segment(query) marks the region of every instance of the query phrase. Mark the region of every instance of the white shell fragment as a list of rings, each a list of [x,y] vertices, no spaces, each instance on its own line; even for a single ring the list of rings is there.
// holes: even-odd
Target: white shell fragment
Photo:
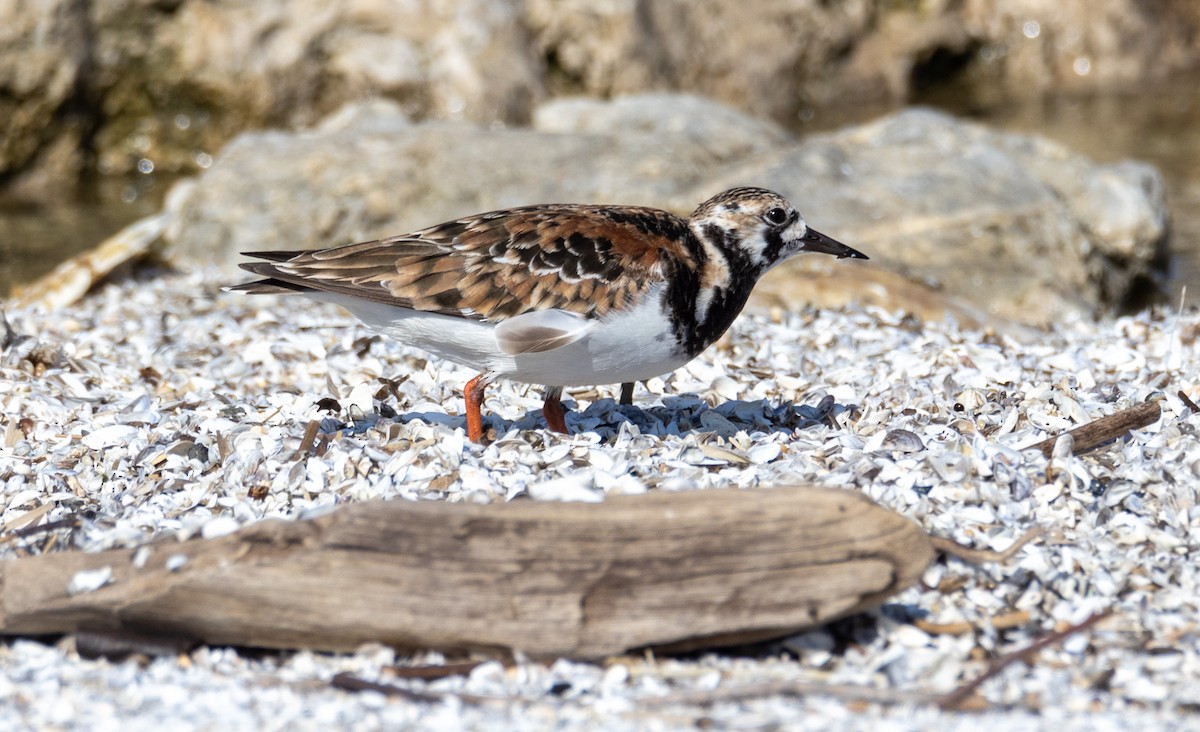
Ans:
[[[495,440],[485,447],[466,442],[461,388],[474,373],[375,335],[338,308],[302,300],[223,293],[212,274],[166,274],[156,279],[102,286],[82,301],[53,313],[10,307],[5,312],[16,336],[0,355],[0,527],[76,519],[79,528],[0,543],[4,559],[44,549],[94,551],[161,541],[144,557],[147,568],[184,569],[188,556],[171,548],[173,537],[220,537],[258,520],[317,516],[342,504],[376,499],[498,503],[507,500],[600,500],[610,494],[812,483],[857,491],[913,519],[929,532],[982,549],[1004,550],[1033,526],[1048,532],[1005,563],[975,567],[953,560],[933,565],[923,586],[909,589],[868,620],[872,631],[820,630],[768,654],[622,660],[607,667],[572,663],[487,664],[469,674],[415,685],[421,691],[519,699],[522,719],[567,713],[569,726],[621,729],[638,723],[642,703],[668,694],[760,683],[820,682],[945,693],[998,657],[1102,608],[1115,616],[1070,644],[1045,650],[983,685],[982,696],[1018,716],[1028,703],[1101,721],[1089,728],[1163,727],[1169,716],[1200,705],[1199,564],[1194,559],[1200,522],[1200,418],[1176,393],[1200,402],[1200,313],[1142,314],[1103,323],[1067,323],[1029,343],[861,307],[743,315],[720,342],[687,367],[638,385],[635,406],[619,406],[617,384],[565,390],[570,436],[545,431],[539,387],[500,382],[489,388],[484,410]],[[264,658],[209,648],[140,666],[86,662],[55,647],[16,641],[0,654],[0,698],[14,698],[41,677],[56,710],[96,709],[92,695],[135,686],[114,715],[210,706],[234,717],[208,727],[258,727],[327,720],[346,727],[503,728],[515,712],[503,705],[430,704],[328,690],[328,679],[341,670],[387,682],[390,665],[440,663],[438,656],[361,653]],[[853,727],[861,712],[832,697],[784,695],[706,704],[703,718],[718,728],[815,714]],[[1096,451],[1075,456],[1064,438],[1051,461],[1026,446],[1149,399],[1163,393],[1161,419]],[[111,572],[76,575],[68,592],[91,593],[113,579]],[[0,703],[0,727],[63,727],[60,719],[18,720]],[[970,632],[936,633],[913,624],[917,617],[934,627],[966,624]],[[897,726],[939,726],[931,717],[900,716]],[[266,706],[245,691],[267,685],[273,697]],[[993,623],[1016,612],[1028,617],[1014,627]]]
[[[94,450],[98,450],[119,445],[129,444],[139,436],[140,432],[137,426],[118,424],[104,427],[89,433],[81,438],[81,442],[86,446]]]
[[[231,534],[237,531],[241,526],[238,520],[232,516],[220,516],[204,524],[201,530],[201,536],[206,539],[212,539]]]
[[[757,444],[747,450],[746,455],[747,459],[752,463],[756,465],[763,465],[771,462],[778,458],[782,453],[782,449],[779,443],[773,442]]]
[[[83,570],[75,573],[69,582],[66,589],[67,594],[71,596],[93,592],[110,583],[113,579],[113,571],[111,567],[107,566],[92,570]]]

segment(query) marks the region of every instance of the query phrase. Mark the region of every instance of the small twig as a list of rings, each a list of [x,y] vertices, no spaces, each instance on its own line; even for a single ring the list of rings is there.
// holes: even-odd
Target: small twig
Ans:
[[[1040,526],[1029,530],[1006,549],[1001,551],[974,548],[965,546],[945,537],[930,536],[930,541],[934,548],[944,553],[955,557],[971,564],[1000,563],[1008,561],[1025,545],[1044,534],[1044,530]]]
[[[475,660],[462,662],[437,665],[409,666],[391,666],[390,668],[397,678],[429,680],[434,680],[453,676],[466,675],[483,663]]]
[[[347,672],[343,672],[335,675],[330,682],[331,687],[348,691],[373,691],[392,697],[398,697],[414,701],[436,703],[441,701],[445,698],[446,694],[423,692],[417,691],[398,686],[365,680]]]
[[[833,697],[845,701],[859,701],[888,704],[938,704],[938,698],[935,694],[851,684],[830,684],[792,680],[780,680],[732,686],[724,686],[713,689],[702,689],[673,693],[658,697],[643,698],[637,703],[658,707],[676,705],[701,705],[706,706],[719,703],[739,702],[769,697],[789,696],[794,697],[817,696]]]
[[[1161,413],[1160,396],[1145,402],[1088,423],[1069,431],[1074,441],[1073,454],[1077,455],[1112,440],[1123,436],[1132,431],[1146,426],[1158,419]],[[1055,443],[1060,435],[1056,435],[1021,449],[1038,449],[1048,458],[1052,457]]]
[[[449,698],[455,698],[467,704],[483,704],[491,702],[505,702],[510,700],[462,693],[444,693],[417,691],[400,686],[366,680],[346,672],[335,674],[330,683],[332,687],[348,691],[373,691],[389,696],[402,698],[413,701],[432,703],[440,703]]]
[[[933,623],[922,619],[918,619],[913,622],[914,626],[923,631],[932,635],[962,635],[980,630],[984,627],[984,623],[974,623],[965,621],[950,623]],[[1022,626],[1029,622],[1031,616],[1028,611],[1020,610],[995,616],[985,621],[986,625],[996,630],[1006,630]]]
[[[1052,632],[1023,648],[995,659],[984,672],[977,677],[938,699],[937,704],[943,710],[954,710],[959,708],[972,697],[982,684],[998,675],[1009,666],[1019,661],[1027,661],[1032,656],[1048,647],[1059,643],[1069,637],[1091,627],[1112,614],[1110,609],[1092,615],[1083,621],[1059,631]]]
[[[1200,405],[1197,405],[1183,390],[1179,390],[1177,395],[1192,412],[1196,413],[1200,413]]]
[[[79,524],[78,518],[74,517],[66,518],[16,530],[0,537],[0,545],[4,544],[24,538],[65,528],[78,528]]]
[[[279,406],[275,409],[259,422],[259,424],[265,425],[277,415],[282,411],[282,406]]]
[[[306,427],[304,434],[298,448],[299,453],[303,455],[307,455],[313,447],[320,425],[319,421],[315,420],[310,420]]]

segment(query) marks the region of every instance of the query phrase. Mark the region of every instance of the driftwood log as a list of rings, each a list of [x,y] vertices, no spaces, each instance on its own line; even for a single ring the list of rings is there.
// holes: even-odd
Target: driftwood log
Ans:
[[[913,522],[849,491],[797,487],[747,491],[715,490],[613,497],[600,504],[517,502],[494,506],[397,501],[347,505],[312,521],[266,521],[220,539],[159,542],[139,549],[58,553],[0,562],[0,634],[128,632],[182,637],[205,643],[260,647],[344,650],[372,641],[407,649],[518,649],[536,657],[596,658],[646,646],[680,650],[767,639],[809,628],[873,606],[917,581],[934,554],[928,538]]]

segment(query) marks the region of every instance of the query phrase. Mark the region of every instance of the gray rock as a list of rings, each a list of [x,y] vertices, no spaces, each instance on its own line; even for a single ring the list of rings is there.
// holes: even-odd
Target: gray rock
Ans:
[[[86,19],[74,10],[77,4],[66,0],[32,4],[0,2],[0,118],[3,122],[3,132],[0,136],[0,174],[19,170],[38,156],[53,158],[52,166],[60,178],[77,173],[81,163],[79,156],[69,152],[79,147],[81,131],[77,125],[60,120],[60,111],[74,94],[87,54],[84,42]]]
[[[172,254],[184,262],[214,262],[231,270],[241,250],[329,246],[405,232],[470,213],[527,204],[551,202],[609,202],[634,204],[660,202],[714,174],[747,146],[728,146],[724,128],[712,130],[717,137],[693,129],[691,134],[663,135],[646,132],[559,134],[527,129],[492,129],[459,122],[410,122],[395,104],[379,102],[364,108],[343,110],[316,130],[303,133],[247,133],[234,140],[183,201],[169,235]]]
[[[796,202],[814,227],[872,255],[872,266],[886,267],[940,287],[999,314],[1034,323],[1118,307],[1140,281],[1153,276],[1164,252],[1165,210],[1157,172],[1142,164],[1096,165],[1058,145],[1040,139],[1000,133],[927,110],[908,110],[870,124],[798,142],[766,124],[694,99],[663,95],[609,103],[554,103],[534,115],[542,129],[489,129],[464,123],[410,122],[395,105],[383,103],[343,111],[310,133],[249,133],[238,138],[180,201],[169,237],[171,254],[183,262],[216,263],[231,271],[243,250],[329,246],[405,232],[470,213],[537,202],[606,202],[657,205],[685,215],[708,196],[733,185],[759,185],[780,191]],[[855,288],[853,268],[844,269],[846,288]],[[552,134],[545,129],[582,130]]]
[[[636,0],[602,3],[585,0],[527,0],[526,13],[535,39],[557,74],[557,86],[594,96],[611,96],[650,89],[694,92],[715,98],[752,113],[786,120],[816,104],[910,99],[914,92],[942,86],[990,103],[1060,90],[1091,91],[1138,85],[1195,67],[1200,53],[1200,5],[1192,0],[1110,0],[1101,6],[1083,0],[1008,2],[1004,0],[966,0],[962,2],[779,2],[775,0]]]
[[[544,103],[533,112],[533,128],[542,132],[602,134],[642,134],[664,138],[689,140],[704,146],[720,159],[725,160],[782,148],[795,142],[794,137],[778,125],[749,115],[709,99],[691,94],[649,93],[629,95],[606,101],[582,97],[561,98]]]
[[[910,109],[866,125],[811,138],[781,155],[762,156],[732,167],[692,192],[699,197],[713,189],[750,182],[780,191],[799,204],[812,225],[867,252],[879,263],[967,298],[999,314],[1029,322],[1042,322],[1119,307],[1161,274],[1166,252],[1166,209],[1160,176],[1151,166],[1131,162],[1100,166],[1056,143],[1039,138],[999,132],[928,110]]]

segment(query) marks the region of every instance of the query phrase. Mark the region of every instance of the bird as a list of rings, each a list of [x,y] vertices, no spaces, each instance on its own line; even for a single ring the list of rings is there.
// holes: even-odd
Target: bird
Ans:
[[[868,256],[811,228],[793,204],[780,194],[758,187],[733,187],[701,203],[687,218],[657,208],[624,205],[556,204],[529,205],[467,216],[399,236],[306,251],[255,251],[242,254],[262,261],[242,262],[239,267],[262,278],[228,288],[252,294],[299,293],[313,299],[338,304],[378,332],[478,372],[464,388],[468,439],[483,442],[482,405],[487,387],[498,379],[544,385],[543,415],[550,430],[566,434],[563,388],[621,382],[623,402],[631,398],[633,382],[669,373],[699,355],[725,332],[745,305],[755,284],[767,271],[798,253],[812,252],[865,260]]]

